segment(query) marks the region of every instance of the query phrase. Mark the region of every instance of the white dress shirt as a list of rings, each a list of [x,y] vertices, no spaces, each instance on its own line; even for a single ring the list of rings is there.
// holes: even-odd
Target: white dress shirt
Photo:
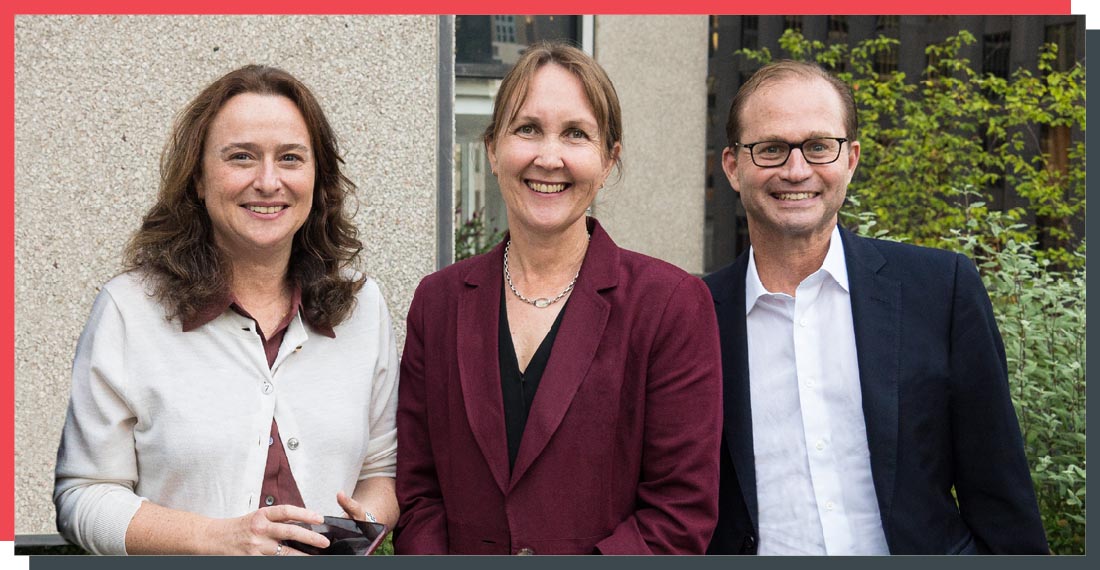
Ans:
[[[746,276],[747,335],[753,438],[758,502],[759,554],[786,555],[823,554],[836,555],[865,555],[888,554],[872,476],[863,410],[847,272],[839,231],[834,228],[828,252],[821,268],[800,283],[794,296],[768,292],[760,281],[752,248]]]

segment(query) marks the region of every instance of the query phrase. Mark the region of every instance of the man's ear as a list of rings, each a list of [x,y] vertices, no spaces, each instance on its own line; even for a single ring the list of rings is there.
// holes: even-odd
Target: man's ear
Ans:
[[[861,144],[857,141],[850,141],[848,155],[849,153],[848,176],[849,182],[851,181],[859,161],[861,152]]]
[[[723,150],[722,157],[722,167],[731,186],[735,191],[739,192],[736,173],[738,164],[737,155],[737,149],[728,147]]]

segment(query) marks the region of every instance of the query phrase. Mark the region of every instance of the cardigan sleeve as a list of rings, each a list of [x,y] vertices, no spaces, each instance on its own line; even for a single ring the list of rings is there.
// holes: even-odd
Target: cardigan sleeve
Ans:
[[[722,425],[722,376],[718,326],[709,291],[701,280],[686,275],[673,291],[664,309],[649,357],[646,382],[645,419],[641,469],[637,491],[637,509],[617,526],[612,534],[595,545],[600,554],[703,554],[716,525],[718,512],[719,451]]]
[[[390,313],[374,280],[368,280],[364,287],[367,291],[359,310],[367,311],[369,319],[378,327],[373,339],[377,343],[374,352],[379,355],[371,381],[371,395],[368,412],[369,440],[365,459],[359,475],[360,480],[379,476],[394,477],[396,472],[397,438],[396,416],[399,364]]]
[[[133,429],[137,418],[123,395],[126,380],[125,357],[125,323],[114,299],[106,287],[97,297],[90,316],[79,339],[73,365],[71,395],[56,464],[54,495],[58,530],[67,539],[95,554],[125,554],[125,535],[130,522],[143,500],[134,493],[138,475]]]

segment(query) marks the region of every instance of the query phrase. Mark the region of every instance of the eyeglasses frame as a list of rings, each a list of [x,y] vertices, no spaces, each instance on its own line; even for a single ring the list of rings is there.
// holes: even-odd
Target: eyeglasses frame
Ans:
[[[750,151],[750,158],[753,164],[760,168],[776,168],[784,166],[789,159],[794,150],[797,149],[802,153],[804,159],[808,164],[819,165],[831,164],[837,161],[842,153],[844,143],[850,142],[849,139],[841,137],[812,137],[797,143],[792,143],[787,141],[775,140],[758,141],[753,143],[743,143],[737,142],[733,145],[745,148]],[[817,140],[836,140],[839,144],[837,155],[831,160],[824,162],[815,162],[806,157],[803,147],[806,143]],[[789,149],[786,157],[781,163],[773,165],[762,165],[757,162],[753,151],[753,147],[768,143],[782,143],[788,145]]]

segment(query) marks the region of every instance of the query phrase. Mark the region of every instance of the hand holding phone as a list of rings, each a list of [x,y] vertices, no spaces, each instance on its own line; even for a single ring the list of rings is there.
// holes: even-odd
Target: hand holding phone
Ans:
[[[376,549],[388,532],[386,525],[340,517],[325,516],[323,524],[311,524],[300,522],[291,523],[324,535],[330,542],[329,547],[323,549],[310,545],[291,540],[285,541],[286,545],[307,554],[314,555],[369,555]]]

